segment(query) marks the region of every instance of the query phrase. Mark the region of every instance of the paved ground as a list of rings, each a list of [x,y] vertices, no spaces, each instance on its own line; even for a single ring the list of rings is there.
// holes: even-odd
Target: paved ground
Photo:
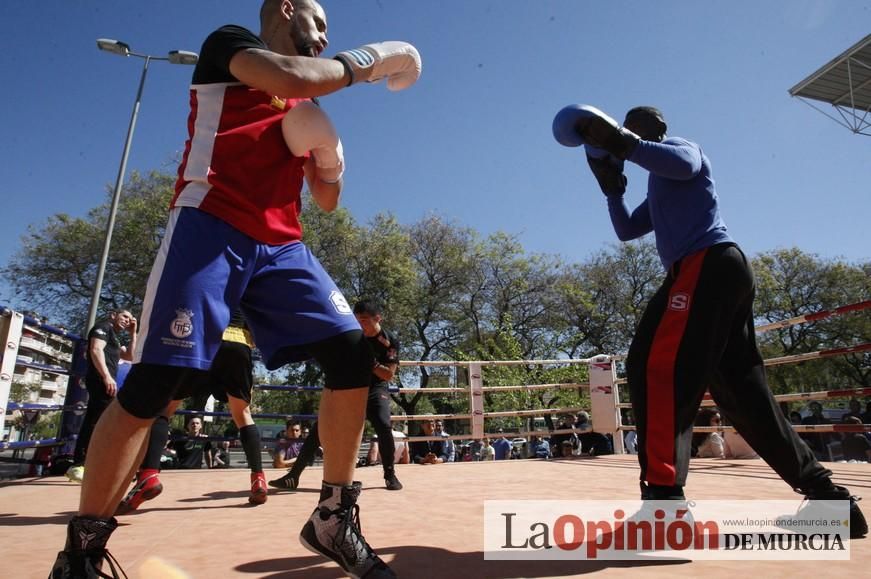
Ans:
[[[637,464],[632,456],[610,456],[588,459],[447,464],[440,466],[401,465],[397,471],[406,488],[398,493],[384,490],[380,467],[359,468],[358,475],[366,490],[361,497],[361,518],[365,536],[402,578],[489,578],[613,576],[638,577],[734,577],[742,573],[765,577],[866,577],[871,560],[871,539],[852,541],[852,560],[843,562],[663,562],[599,562],[485,561],[483,554],[483,504],[486,499],[634,499],[637,491]],[[168,577],[166,570],[150,568],[156,556],[196,578],[249,577],[331,579],[344,576],[333,563],[325,563],[300,546],[296,534],[316,503],[321,471],[316,467],[305,471],[300,492],[271,494],[267,504],[253,508],[246,503],[248,474],[244,469],[201,471],[167,471],[162,477],[167,490],[137,513],[121,519],[122,524],[109,546],[131,577]],[[0,482],[0,577],[45,577],[56,553],[63,544],[66,521],[77,506],[78,487],[59,477]],[[795,495],[760,461],[693,460],[688,494],[697,499],[792,499]],[[836,479],[860,494],[871,496],[871,465],[834,464]],[[284,471],[271,470],[268,479]],[[865,510],[871,511],[870,497]]]

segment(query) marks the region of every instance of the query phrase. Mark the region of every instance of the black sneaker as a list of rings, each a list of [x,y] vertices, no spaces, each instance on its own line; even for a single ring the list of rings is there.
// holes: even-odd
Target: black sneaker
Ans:
[[[385,481],[385,486],[387,490],[396,491],[401,490],[403,486],[396,476],[394,470],[385,471],[384,477]]]
[[[105,578],[116,579],[127,578],[126,574],[118,563],[105,547],[107,541],[117,525],[117,521],[113,518],[106,520],[81,517],[73,517],[68,526],[67,541],[64,551],[59,552],[48,579],[88,579]],[[103,571],[103,563],[108,563],[108,573]]]
[[[269,481],[268,485],[274,488],[286,490],[293,490],[298,489],[299,479],[290,472],[285,475],[277,479]]]
[[[850,506],[849,510],[850,520],[850,538],[853,539],[864,537],[868,532],[868,525],[864,515],[858,505],[858,501],[862,499],[857,496],[851,495],[848,489],[842,486],[833,484],[828,488],[803,490],[799,491],[806,496],[808,500],[850,500]]]
[[[359,506],[355,503],[361,491],[361,483],[355,481],[351,486],[342,487],[340,503],[334,511],[324,506],[316,508],[300,533],[300,540],[303,546],[312,552],[320,554],[336,562],[350,576],[355,579],[395,579],[396,575],[375,553],[362,536],[359,519]],[[322,501],[325,493],[332,490],[325,486],[322,492]]]

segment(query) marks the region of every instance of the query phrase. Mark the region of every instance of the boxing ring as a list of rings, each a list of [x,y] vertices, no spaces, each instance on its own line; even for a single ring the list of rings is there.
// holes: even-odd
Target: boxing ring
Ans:
[[[611,436],[616,454],[541,460],[515,460],[396,466],[397,474],[405,486],[401,492],[385,491],[380,468],[359,468],[356,475],[366,489],[360,500],[362,527],[367,539],[401,577],[575,577],[597,572],[620,576],[726,576],[747,570],[776,577],[841,574],[860,576],[871,557],[871,539],[851,541],[851,561],[730,562],[722,561],[485,561],[482,535],[485,500],[629,500],[637,498],[638,469],[636,456],[622,454],[623,433],[634,428],[621,422],[622,410],[630,406],[621,396],[620,356],[603,355],[577,360],[446,361],[402,362],[403,367],[438,367],[463,369],[468,385],[433,388],[397,388],[395,393],[468,397],[468,413],[397,415],[392,420],[412,422],[437,418],[463,425],[464,432],[448,437],[454,440],[545,435],[580,432],[573,428],[544,431],[534,428],[499,433],[486,430],[488,420],[528,419],[590,410],[592,431]],[[131,577],[233,577],[332,578],[344,576],[336,566],[308,553],[295,538],[316,501],[322,475],[319,466],[304,471],[297,492],[270,492],[266,505],[249,506],[246,469],[227,469],[192,471],[168,470],[161,475],[165,492],[132,514],[120,518],[121,527],[108,546]],[[0,483],[0,554],[7,568],[16,570],[11,576],[44,577],[64,539],[65,525],[77,506],[79,487],[60,477],[33,476]],[[794,493],[762,460],[692,459],[686,494],[696,499],[793,499]],[[588,406],[500,411],[487,409],[488,394],[519,391],[545,392],[573,388],[589,396]],[[488,385],[488,371],[509,367],[577,367],[586,380],[563,383]],[[871,464],[827,463],[836,482],[847,486],[856,494],[871,497]],[[779,401],[805,401],[871,396],[871,388],[857,388],[779,395]],[[765,360],[768,367],[871,350],[871,343]],[[757,327],[761,332],[868,309],[871,301]],[[871,425],[795,425],[798,432],[868,432]],[[23,442],[20,448],[62,448],[74,441],[73,435],[60,434],[54,439]],[[79,414],[85,406],[77,402],[39,410]],[[317,386],[263,385],[262,390],[317,391]],[[313,419],[313,415],[259,414],[254,417]],[[6,373],[11,343],[7,330],[2,371]],[[698,432],[723,431],[729,427],[696,427]],[[267,478],[279,476],[284,470],[268,469]],[[6,402],[5,409],[26,409]]]

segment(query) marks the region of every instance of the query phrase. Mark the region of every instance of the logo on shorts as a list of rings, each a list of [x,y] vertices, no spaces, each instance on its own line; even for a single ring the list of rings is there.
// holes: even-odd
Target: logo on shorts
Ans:
[[[270,106],[273,108],[280,111],[284,111],[287,107],[285,99],[275,96],[271,96]]]
[[[334,307],[339,314],[348,315],[352,314],[352,310],[345,298],[340,292],[335,290],[330,293],[329,298]]]
[[[193,327],[192,318],[195,314],[190,310],[184,308],[176,310],[177,317],[171,322],[170,330],[173,336],[180,339],[189,337],[193,331]]]
[[[690,297],[689,294],[683,293],[676,293],[670,297],[669,309],[679,311],[684,311],[688,309],[690,301]]]

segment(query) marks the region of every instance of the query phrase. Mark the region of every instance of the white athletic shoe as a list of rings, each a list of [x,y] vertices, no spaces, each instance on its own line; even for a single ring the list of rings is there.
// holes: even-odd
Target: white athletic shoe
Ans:
[[[66,471],[65,476],[72,482],[81,484],[83,480],[84,476],[84,466],[78,465],[80,466],[72,466]]]

